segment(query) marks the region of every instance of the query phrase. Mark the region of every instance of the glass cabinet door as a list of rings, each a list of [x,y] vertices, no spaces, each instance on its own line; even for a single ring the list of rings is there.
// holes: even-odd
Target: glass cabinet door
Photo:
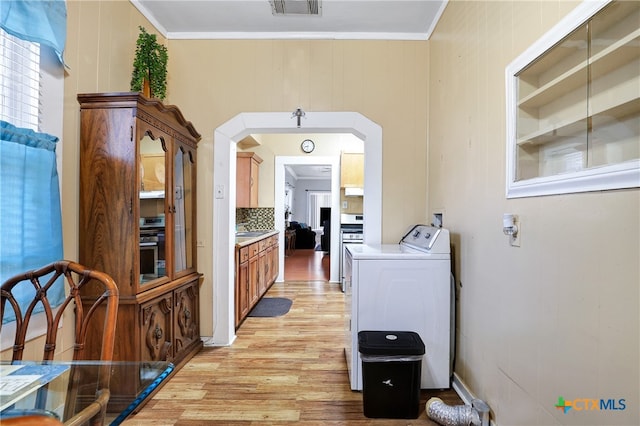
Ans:
[[[140,142],[140,161],[139,222],[139,282],[141,287],[161,277],[166,277],[166,245],[165,198],[167,184],[165,168],[166,164],[166,144],[163,137],[152,138],[147,132]]]
[[[640,1],[595,1],[581,3],[546,34],[513,61],[507,68],[507,179],[507,198],[638,187],[640,169]]]
[[[586,167],[587,139],[588,126],[587,122],[588,76],[586,64],[588,57],[587,41],[588,37],[587,26],[581,26],[516,75],[518,84],[516,181],[582,170]]]
[[[194,231],[194,218],[195,158],[191,149],[184,145],[177,145],[174,156],[173,200],[174,204],[172,208],[174,215],[174,247],[175,251],[174,260],[174,271],[177,275],[178,273],[195,268],[194,261],[195,238]]]

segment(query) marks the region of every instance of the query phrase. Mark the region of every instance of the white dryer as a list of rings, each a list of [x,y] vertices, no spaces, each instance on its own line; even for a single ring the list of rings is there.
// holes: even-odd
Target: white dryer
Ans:
[[[390,330],[418,332],[426,347],[421,369],[421,389],[445,389],[450,387],[452,352],[452,294],[449,230],[423,225],[416,225],[404,236],[399,244],[355,245],[346,245],[344,262],[346,329],[345,353],[352,390],[362,390],[362,367],[358,347],[358,331]]]

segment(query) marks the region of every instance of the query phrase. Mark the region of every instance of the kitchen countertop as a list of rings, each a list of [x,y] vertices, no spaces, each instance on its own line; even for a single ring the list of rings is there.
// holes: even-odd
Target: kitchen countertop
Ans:
[[[262,231],[252,231],[250,236],[238,236],[238,234],[244,234],[240,232],[236,234],[235,243],[237,247],[242,247],[253,243],[263,239],[271,236],[276,235],[280,232],[276,230],[264,230]]]

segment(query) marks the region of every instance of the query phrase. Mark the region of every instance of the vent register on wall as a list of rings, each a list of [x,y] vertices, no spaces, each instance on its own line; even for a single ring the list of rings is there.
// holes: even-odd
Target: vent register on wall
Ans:
[[[146,98],[138,93],[78,94],[80,106],[80,160],[79,261],[86,266],[106,272],[118,283],[120,295],[114,359],[147,361],[170,360],[179,368],[202,347],[199,329],[199,286],[202,275],[197,271],[196,252],[196,150],[200,135],[175,106],[164,105],[158,100]],[[133,376],[130,382],[115,384],[121,393],[140,384]],[[90,338],[90,353],[98,351],[97,342]],[[97,296],[90,289],[81,296],[89,300]]]

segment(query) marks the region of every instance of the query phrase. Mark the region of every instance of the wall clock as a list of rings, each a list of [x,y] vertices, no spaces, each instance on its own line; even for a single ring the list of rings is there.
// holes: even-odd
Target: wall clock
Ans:
[[[303,152],[307,153],[311,153],[314,150],[315,146],[314,142],[310,139],[305,139],[301,144],[301,148]]]

